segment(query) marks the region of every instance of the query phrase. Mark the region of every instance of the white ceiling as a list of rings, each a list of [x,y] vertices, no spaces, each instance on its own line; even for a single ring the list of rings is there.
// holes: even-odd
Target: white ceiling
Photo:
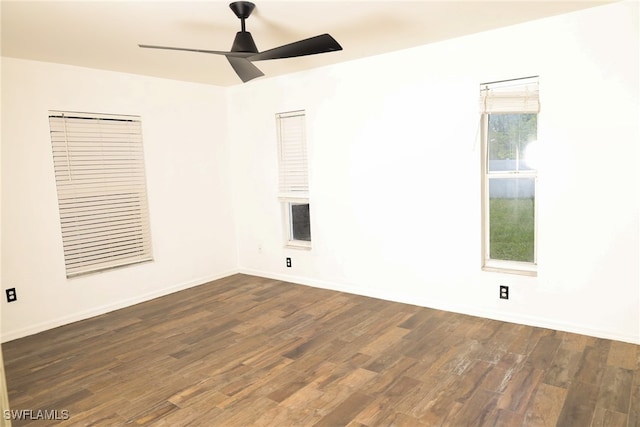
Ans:
[[[137,43],[217,50],[229,50],[236,32],[240,30],[240,22],[229,8],[229,1],[119,1],[1,0],[1,52],[3,56],[58,63],[223,86],[235,85],[241,82],[223,56],[139,48]],[[456,1],[288,1],[254,0],[256,8],[246,23],[260,51],[323,33],[329,33],[343,46],[343,51],[305,57],[256,62],[257,66],[266,74],[265,78],[416,46],[608,3],[613,0],[557,1],[532,0],[490,1],[478,0]]]

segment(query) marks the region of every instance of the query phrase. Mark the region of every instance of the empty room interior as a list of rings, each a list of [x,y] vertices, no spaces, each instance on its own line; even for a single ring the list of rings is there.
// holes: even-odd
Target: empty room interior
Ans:
[[[610,1],[261,1],[250,2],[94,1],[1,1],[0,308],[2,411],[0,425],[333,426],[640,426],[640,3],[636,0]]]

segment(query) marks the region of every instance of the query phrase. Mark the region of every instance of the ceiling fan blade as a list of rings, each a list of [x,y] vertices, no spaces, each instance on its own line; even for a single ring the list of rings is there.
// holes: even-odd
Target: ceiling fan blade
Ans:
[[[255,61],[286,58],[303,56],[329,52],[342,50],[341,46],[333,37],[328,34],[325,34],[313,37],[271,49],[252,55],[247,58],[251,61]]]
[[[174,47],[163,46],[147,45],[139,44],[138,46],[141,48],[145,48],[158,49],[169,50],[184,51],[204,53],[213,54],[224,55],[229,57],[245,58],[255,54],[248,52],[238,52],[220,51],[197,49],[186,48]]]
[[[255,78],[260,77],[264,75],[255,65],[248,60],[244,58],[232,56],[227,56],[227,59],[237,74],[244,83]]]

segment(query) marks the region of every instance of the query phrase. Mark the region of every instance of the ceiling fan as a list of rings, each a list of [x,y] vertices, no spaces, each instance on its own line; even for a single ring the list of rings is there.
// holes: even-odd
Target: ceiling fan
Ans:
[[[229,4],[230,8],[241,21],[241,31],[237,32],[230,51],[221,51],[150,45],[138,44],[142,48],[162,49],[195,52],[224,55],[242,81],[245,82],[264,75],[251,61],[256,61],[304,56],[342,50],[340,45],[330,34],[324,34],[298,41],[260,52],[258,50],[250,32],[246,32],[245,21],[255,8],[255,4],[247,1],[239,1]]]

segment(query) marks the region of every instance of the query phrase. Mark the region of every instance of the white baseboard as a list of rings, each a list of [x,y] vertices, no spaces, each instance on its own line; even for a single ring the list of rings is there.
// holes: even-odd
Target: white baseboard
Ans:
[[[240,268],[239,273],[269,278],[304,285],[386,300],[462,314],[530,326],[556,330],[635,344],[640,344],[640,337],[587,327],[581,325],[554,321],[547,319],[513,313],[495,312],[462,305],[455,305],[438,301],[426,301],[418,299],[413,295],[403,295],[396,292],[392,293],[378,289],[369,289],[353,284],[331,282],[292,275],[275,273],[250,269]]]
[[[191,280],[130,298],[69,315],[32,325],[22,329],[7,332],[2,334],[1,342],[6,342],[41,332],[78,321],[83,320],[113,311],[180,291],[239,273],[239,271],[234,269],[223,273]]]
[[[551,321],[546,319],[522,315],[518,313],[506,313],[481,310],[475,307],[448,304],[441,301],[425,301],[417,299],[412,295],[404,295],[376,289],[365,288],[356,284],[340,283],[297,276],[250,269],[242,268],[214,275],[192,280],[124,300],[37,324],[3,334],[0,342],[6,342],[78,321],[86,319],[176,292],[239,273],[278,280],[325,289],[436,309],[512,323],[557,330],[636,344],[640,344],[640,337],[586,327],[582,325]]]

